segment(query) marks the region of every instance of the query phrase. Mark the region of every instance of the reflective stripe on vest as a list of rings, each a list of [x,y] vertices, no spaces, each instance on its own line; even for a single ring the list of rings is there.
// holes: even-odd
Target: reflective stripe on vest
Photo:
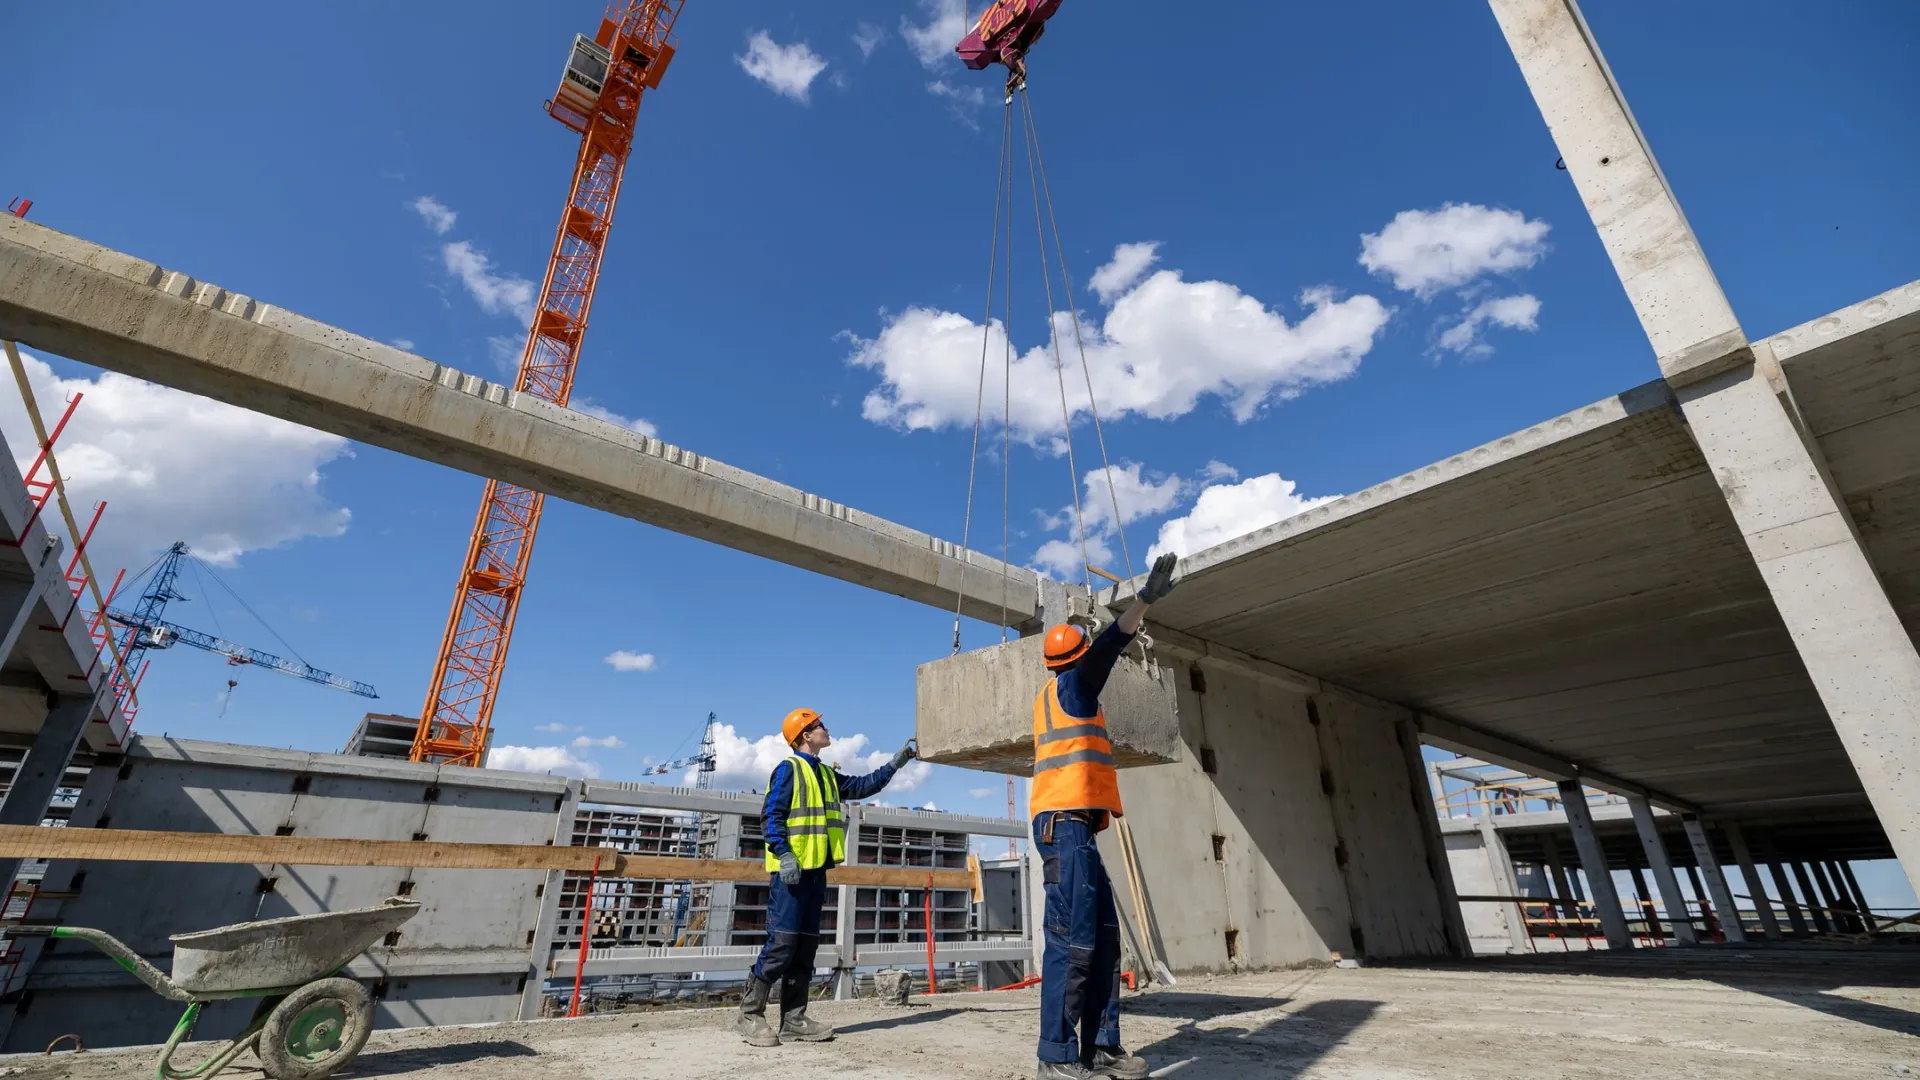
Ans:
[[[830,856],[836,865],[845,863],[845,823],[836,774],[830,767],[813,768],[802,757],[795,755],[786,759],[793,772],[794,783],[786,821],[789,846],[802,869],[817,869],[826,865]],[[765,867],[770,874],[779,870],[779,860],[770,846],[765,854]]]
[[[1050,678],[1036,698],[1034,706],[1034,770],[1030,803],[1030,812],[1079,809],[1104,809],[1118,815],[1122,810],[1111,746],[1102,710],[1090,719],[1072,718],[1060,707],[1057,678]]]

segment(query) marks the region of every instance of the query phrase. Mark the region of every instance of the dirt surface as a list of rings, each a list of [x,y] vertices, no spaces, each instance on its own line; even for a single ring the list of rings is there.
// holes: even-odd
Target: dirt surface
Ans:
[[[1125,996],[1122,1025],[1129,1047],[1148,1058],[1158,1075],[1194,1080],[1470,1078],[1477,1080],[1565,1078],[1834,1078],[1920,1076],[1920,949],[1837,952],[1714,949],[1523,958],[1454,967],[1326,970],[1182,979],[1180,985]],[[840,1028],[835,1042],[750,1048],[730,1032],[731,1010],[706,1010],[376,1033],[347,1076],[447,1080],[734,1080],[776,1074],[784,1080],[1023,1078],[1032,1076],[1037,991],[919,997],[904,1008],[861,1002],[816,1005],[812,1014]],[[123,1080],[152,1075],[152,1048],[58,1056],[0,1058],[0,1074],[14,1080]],[[234,1069],[222,1080],[254,1080],[257,1070]]]

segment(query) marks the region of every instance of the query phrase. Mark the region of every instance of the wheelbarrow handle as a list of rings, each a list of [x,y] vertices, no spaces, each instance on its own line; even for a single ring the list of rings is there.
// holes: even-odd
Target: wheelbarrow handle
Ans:
[[[192,996],[121,941],[102,931],[83,927],[39,925],[7,927],[7,936],[19,935],[83,940],[94,946],[148,987],[169,1000],[192,1002]]]

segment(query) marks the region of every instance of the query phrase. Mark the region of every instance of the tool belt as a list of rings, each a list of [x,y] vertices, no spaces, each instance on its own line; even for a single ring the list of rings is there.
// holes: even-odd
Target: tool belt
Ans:
[[[1053,844],[1053,833],[1055,822],[1061,818],[1065,818],[1081,822],[1097,833],[1107,827],[1109,815],[1106,810],[1058,810],[1045,812],[1042,818],[1040,828],[1040,842],[1049,845]]]

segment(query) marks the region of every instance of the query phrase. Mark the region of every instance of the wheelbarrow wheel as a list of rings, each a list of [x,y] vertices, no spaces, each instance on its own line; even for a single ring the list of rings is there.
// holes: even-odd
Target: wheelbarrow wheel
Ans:
[[[337,977],[318,980],[299,987],[273,1008],[261,1031],[257,1051],[267,1075],[278,1080],[322,1080],[352,1062],[367,1040],[372,1026],[373,1001],[368,991],[354,979]]]

